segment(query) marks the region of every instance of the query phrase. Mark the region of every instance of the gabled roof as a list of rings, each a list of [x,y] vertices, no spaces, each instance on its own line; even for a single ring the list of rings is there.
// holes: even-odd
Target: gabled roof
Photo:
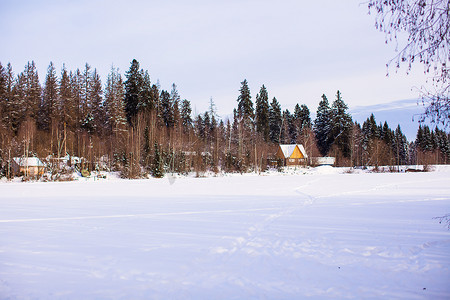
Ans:
[[[280,148],[284,156],[284,158],[290,158],[293,153],[296,147],[298,147],[304,158],[306,158],[308,157],[304,148],[303,145],[299,144],[279,144]]]
[[[39,158],[35,157],[31,157],[25,158],[16,157],[12,159],[21,167],[43,167],[45,166]]]

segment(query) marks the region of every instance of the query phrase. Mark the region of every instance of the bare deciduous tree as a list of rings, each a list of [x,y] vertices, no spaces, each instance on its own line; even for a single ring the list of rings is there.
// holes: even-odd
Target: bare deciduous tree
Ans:
[[[400,43],[399,32],[405,32],[408,38],[406,43],[397,54],[387,65],[395,64],[396,69],[403,64],[407,64],[409,73],[414,62],[418,61],[424,65],[424,73],[430,75],[431,88],[422,87],[420,91],[422,98],[423,104],[427,106],[423,118],[430,118],[432,122],[441,123],[447,126],[450,124],[450,11],[450,2],[446,0],[368,0],[369,12],[376,13],[376,20],[375,27],[386,34],[386,43],[393,42]]]

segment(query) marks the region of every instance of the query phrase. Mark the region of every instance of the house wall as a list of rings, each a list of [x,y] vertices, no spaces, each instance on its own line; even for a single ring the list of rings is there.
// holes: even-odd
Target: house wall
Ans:
[[[297,165],[305,165],[306,163],[306,159],[302,158],[289,158],[285,160],[285,164],[286,166]]]
[[[23,175],[28,174],[28,176],[34,176],[43,175],[44,168],[43,167],[31,166],[29,167],[20,167],[20,173],[25,174]]]
[[[292,154],[289,158],[285,158],[283,152],[279,146],[276,156],[278,159],[282,159],[283,161],[284,166],[303,165],[305,165],[307,162],[297,145]]]
[[[300,150],[299,150],[298,146],[296,146],[291,156],[290,155],[290,159],[303,159],[304,157]]]
[[[279,159],[283,159],[285,158],[283,153],[280,147],[278,147],[278,150],[276,154],[276,158]]]

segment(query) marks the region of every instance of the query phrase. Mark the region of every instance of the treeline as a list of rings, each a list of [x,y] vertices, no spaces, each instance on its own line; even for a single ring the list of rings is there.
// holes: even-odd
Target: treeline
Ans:
[[[311,120],[310,111],[306,105],[296,105],[292,114],[288,109],[283,110],[275,96],[269,101],[269,93],[263,84],[255,98],[255,108],[246,79],[241,84],[232,120],[224,120],[219,117],[212,98],[209,109],[203,113],[193,116],[190,100],[181,98],[174,83],[170,91],[161,89],[158,83],[152,83],[148,71],[140,68],[138,61],[133,60],[124,77],[113,67],[103,85],[97,70],[86,64],[82,70],[69,71],[64,66],[58,76],[54,65],[50,63],[42,87],[34,62],[28,63],[23,71],[15,77],[10,63],[4,68],[0,63],[0,175],[10,176],[10,163],[12,158],[17,156],[60,157],[68,155],[83,158],[81,169],[120,171],[123,177],[134,178],[149,174],[159,178],[166,172],[186,173],[194,171],[199,173],[207,171],[243,172],[265,170],[270,160],[274,159],[278,144],[302,143],[309,156],[335,156],[339,166],[352,166],[448,163],[450,156],[448,133],[438,129],[432,130],[425,126],[420,127],[415,142],[409,143],[399,127],[392,131],[387,123],[377,125],[373,114],[361,125],[353,121],[339,91],[331,105],[326,96],[322,95],[315,120]]]

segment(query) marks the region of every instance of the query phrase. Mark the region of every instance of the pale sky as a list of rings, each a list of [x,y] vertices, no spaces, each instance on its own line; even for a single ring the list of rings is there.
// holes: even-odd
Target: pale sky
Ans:
[[[283,108],[292,111],[296,103],[307,104],[312,113],[316,111],[321,95],[325,93],[331,102],[339,88],[345,102],[351,107],[376,104],[419,97],[416,88],[424,83],[423,69],[420,65],[407,77],[405,67],[397,72],[392,68],[387,79],[386,63],[395,56],[395,44],[385,45],[385,35],[374,28],[374,16],[369,16],[364,0],[271,1],[251,0],[206,1],[200,0],[151,1],[61,0],[0,0],[0,62],[5,66],[10,61],[16,75],[23,70],[28,61],[35,60],[42,85],[49,62],[54,62],[59,74],[64,62],[69,70],[82,69],[86,62],[98,70],[104,84],[112,65],[119,68],[123,76],[128,69],[132,59],[136,57],[142,68],[148,70],[153,84],[159,79],[162,88],[168,91],[175,82],[182,99],[189,99],[197,114],[207,110],[211,96],[221,116],[230,115],[237,104],[241,80],[248,79],[253,102],[263,83],[267,87],[270,99],[276,96]]]

